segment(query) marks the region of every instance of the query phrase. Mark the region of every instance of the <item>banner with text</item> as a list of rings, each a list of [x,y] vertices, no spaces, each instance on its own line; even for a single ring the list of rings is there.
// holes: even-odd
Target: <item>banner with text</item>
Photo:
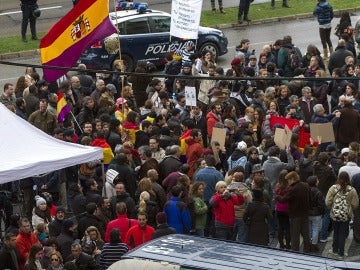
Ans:
[[[198,39],[198,30],[199,26],[202,7],[202,0],[172,0],[171,13],[171,20],[170,35],[173,36],[186,39]]]

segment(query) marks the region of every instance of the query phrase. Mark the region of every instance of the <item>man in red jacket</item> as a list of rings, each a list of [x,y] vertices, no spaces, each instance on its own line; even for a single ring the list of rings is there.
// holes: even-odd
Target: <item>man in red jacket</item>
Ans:
[[[27,259],[29,255],[30,249],[34,244],[38,244],[41,245],[37,238],[35,234],[31,232],[31,230],[30,221],[26,218],[22,218],[20,224],[19,234],[17,235],[16,242],[16,248],[18,252],[20,263],[20,269],[24,269],[24,266]]]
[[[186,149],[186,154],[187,162],[190,166],[190,170],[188,174],[189,178],[192,179],[194,172],[194,167],[196,162],[203,154],[203,147],[200,142],[202,139],[202,135],[200,130],[198,129],[194,129],[190,132],[190,136],[187,138],[185,140],[187,146]]]
[[[125,243],[128,245],[129,249],[133,249],[140,245],[145,243],[151,240],[152,239],[152,235],[155,231],[153,227],[147,225],[147,214],[143,212],[139,212],[141,213],[138,213],[138,225],[136,225],[130,228],[126,235],[126,238]]]
[[[117,219],[115,219],[109,222],[106,229],[105,236],[105,242],[110,242],[110,233],[113,228],[118,228],[120,232],[120,237],[123,243],[125,241],[126,235],[129,229],[134,226],[137,225],[137,221],[134,219],[129,219],[127,216],[127,207],[125,203],[123,202],[117,202],[116,207]]]

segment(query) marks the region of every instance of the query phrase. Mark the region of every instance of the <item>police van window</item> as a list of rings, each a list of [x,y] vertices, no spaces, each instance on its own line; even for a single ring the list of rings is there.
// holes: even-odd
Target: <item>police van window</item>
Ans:
[[[171,18],[167,16],[153,16],[151,17],[152,21],[152,32],[154,33],[165,32],[169,32],[170,30]]]
[[[149,26],[147,17],[143,17],[141,18],[137,18],[126,22],[126,33],[129,34],[139,34],[150,33],[150,28]]]
[[[118,24],[118,28],[120,35],[126,34],[125,33],[125,24],[126,23],[122,22]]]

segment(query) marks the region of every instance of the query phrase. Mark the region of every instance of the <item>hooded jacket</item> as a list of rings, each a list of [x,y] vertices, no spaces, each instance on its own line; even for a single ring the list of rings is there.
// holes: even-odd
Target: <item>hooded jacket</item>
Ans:
[[[327,2],[319,2],[315,8],[313,12],[313,15],[317,16],[317,18],[319,25],[321,25],[330,24],[333,18],[333,9],[331,5]]]
[[[203,154],[203,148],[199,142],[192,137],[189,137],[185,139],[185,141],[187,145],[186,151],[187,163],[189,164],[190,168],[188,175],[191,179],[193,177],[194,173],[194,167],[196,162]]]
[[[214,127],[217,122],[222,122],[220,115],[216,115],[211,111],[206,115],[207,121],[207,133],[209,138],[211,139],[212,135],[212,132]]]

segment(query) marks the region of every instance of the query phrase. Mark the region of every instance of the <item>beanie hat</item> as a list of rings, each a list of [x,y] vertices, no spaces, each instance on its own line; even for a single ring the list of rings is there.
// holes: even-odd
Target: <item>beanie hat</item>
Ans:
[[[65,214],[65,208],[62,206],[57,206],[56,209],[56,213],[60,212],[64,212]]]
[[[35,198],[36,203],[36,207],[38,207],[43,204],[46,204],[46,200],[38,195],[36,195]]]
[[[64,230],[68,231],[73,225],[74,227],[74,222],[70,219],[64,219],[63,223],[62,223]]]
[[[112,169],[109,169],[106,173],[106,181],[111,184],[114,185],[114,180],[119,174],[118,172]]]
[[[243,141],[242,141],[237,144],[237,148],[241,151],[245,151],[247,148],[247,144]]]
[[[194,42],[190,40],[188,42],[187,40],[184,44],[184,46],[188,46],[193,47],[194,46]]]
[[[237,57],[235,58],[231,61],[231,65],[234,66],[232,65],[237,65],[241,63],[241,59]]]

